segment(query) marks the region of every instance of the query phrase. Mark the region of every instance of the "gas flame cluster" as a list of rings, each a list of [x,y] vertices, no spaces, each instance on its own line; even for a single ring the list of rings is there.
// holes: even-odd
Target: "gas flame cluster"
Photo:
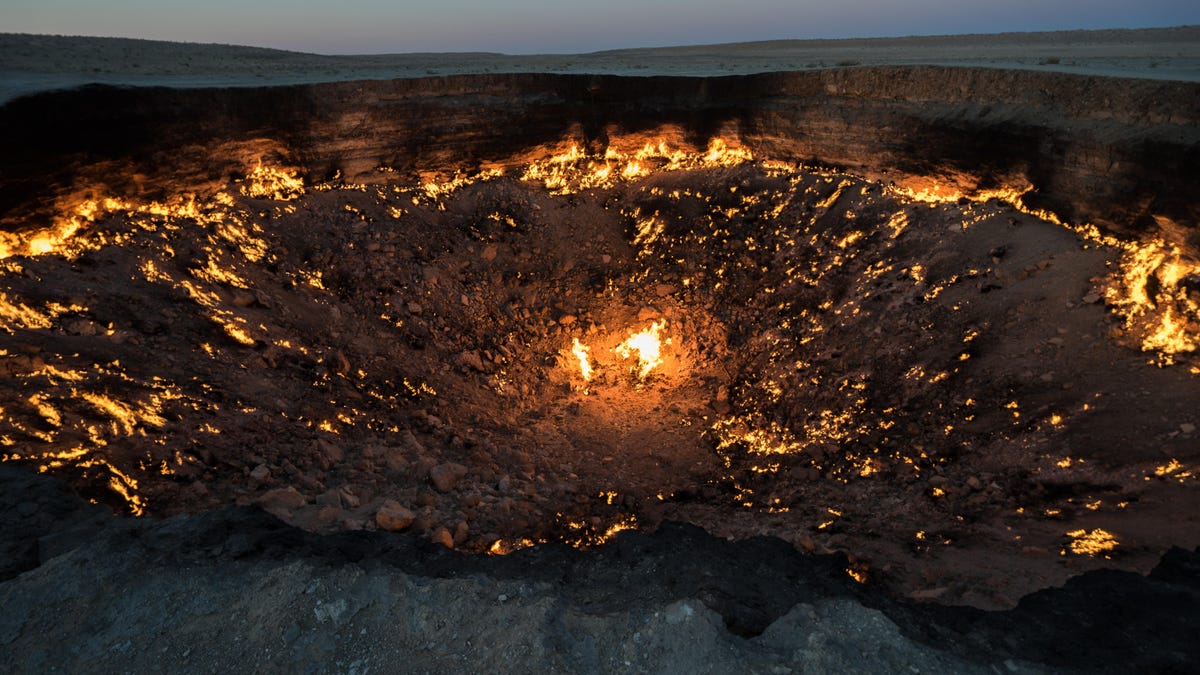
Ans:
[[[602,155],[589,154],[573,141],[548,158],[530,163],[521,176],[522,180],[541,183],[554,194],[570,194],[586,190],[611,187],[621,180],[631,180],[645,176],[655,171],[673,171],[739,165],[753,160],[753,154],[734,140],[714,137],[703,152],[674,146],[661,138],[647,141],[638,149],[626,152],[611,144]]]
[[[633,373],[638,381],[644,381],[652,371],[663,364],[662,346],[664,342],[662,332],[666,326],[666,321],[654,321],[648,328],[630,333],[627,338],[611,350],[623,360],[634,359]],[[591,349],[575,336],[570,349],[576,360],[579,374],[585,383],[590,383],[594,376],[595,370],[590,355]],[[671,343],[667,338],[666,343]]]
[[[1123,319],[1125,331],[1137,341],[1142,351],[1155,354],[1158,366],[1175,365],[1179,354],[1191,354],[1200,349],[1200,263],[1185,256],[1178,246],[1158,238],[1142,241],[1125,240],[1105,233],[1090,223],[1073,224],[1065,222],[1052,212],[1028,206],[1024,198],[1035,190],[1034,186],[1024,183],[1016,187],[977,190],[969,194],[935,183],[917,189],[893,186],[890,191],[905,198],[930,204],[953,203],[965,198],[973,202],[1001,201],[1028,215],[1071,229],[1084,239],[1099,245],[1121,251],[1119,267],[1104,283],[1103,296],[1107,304]]]
[[[263,198],[284,201],[292,200],[304,194],[304,184],[297,171],[263,164],[260,159],[256,165],[248,174],[240,187],[242,194],[252,198]]]
[[[616,353],[623,358],[627,359],[632,357],[636,359],[636,375],[639,380],[645,379],[653,369],[662,364],[660,331],[664,328],[664,322],[656,321],[648,328],[633,334],[615,348]]]
[[[1200,345],[1200,264],[1184,258],[1179,248],[1159,240],[1144,243],[1128,243],[1118,271],[1110,276],[1104,298],[1124,319],[1125,329],[1140,336],[1142,351],[1157,353],[1159,365],[1172,365],[1179,354],[1196,352]],[[1196,287],[1189,292],[1188,282]]]

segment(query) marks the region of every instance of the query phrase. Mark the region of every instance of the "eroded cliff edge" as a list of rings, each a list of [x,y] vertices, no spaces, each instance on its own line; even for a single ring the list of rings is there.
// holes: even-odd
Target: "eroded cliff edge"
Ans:
[[[1192,197],[1200,165],[1200,84],[1148,81],[996,70],[931,67],[879,67],[713,78],[627,77],[535,74],[474,75],[249,89],[84,88],[21,98],[0,109],[0,224],[11,232],[51,218],[59,207],[84,195],[160,198],[217,187],[262,159],[300,167],[311,181],[339,175],[348,182],[381,182],[393,171],[410,177],[521,163],[533,152],[569,138],[602,153],[609,135],[672,128],[700,143],[716,134],[733,135],[759,157],[836,166],[872,179],[948,194],[976,195],[990,191],[1026,192],[1025,203],[1071,222],[1090,222],[1115,232],[1161,234],[1178,243],[1193,240],[1200,209]]]

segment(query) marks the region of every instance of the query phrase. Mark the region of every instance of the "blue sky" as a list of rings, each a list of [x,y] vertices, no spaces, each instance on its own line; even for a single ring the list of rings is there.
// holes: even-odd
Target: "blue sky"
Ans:
[[[511,0],[486,3],[462,0],[413,2],[374,0],[208,0],[204,3],[167,0],[1,0],[0,32],[16,32],[108,36],[252,45],[321,53],[385,53],[427,51],[497,51],[509,53],[568,53],[641,46],[661,46],[795,38],[866,37],[1075,29],[1130,28],[1200,24],[1200,0],[905,0],[595,0],[584,5],[563,0]]]

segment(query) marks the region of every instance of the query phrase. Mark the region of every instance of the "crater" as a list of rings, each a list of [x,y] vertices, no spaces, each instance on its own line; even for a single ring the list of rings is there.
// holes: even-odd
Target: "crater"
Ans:
[[[904,596],[994,608],[1098,566],[1147,571],[1171,545],[1197,546],[1196,501],[1200,308],[1194,203],[1185,183],[1196,167],[1195,85],[1056,76],[1053,94],[1033,94],[1048,75],[927,68],[871,69],[728,78],[468,77],[245,90],[87,89],[27,97],[0,108],[4,165],[0,289],[3,458],[64,477],[87,498],[151,518],[253,503],[313,533],[368,529],[405,530],[464,552],[497,555],[551,541],[591,548],[624,530],[682,520],[734,541],[769,534],[805,551],[847,553],[847,575]],[[1104,121],[1072,96],[1109,99]]]

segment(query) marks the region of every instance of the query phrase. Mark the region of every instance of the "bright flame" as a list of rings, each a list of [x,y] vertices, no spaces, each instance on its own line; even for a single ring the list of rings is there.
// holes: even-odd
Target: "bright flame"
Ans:
[[[572,347],[572,351],[578,360],[581,374],[585,382],[590,382],[592,374],[592,367],[589,361],[589,348],[580,342],[578,338],[574,338]]]
[[[651,370],[662,363],[661,353],[661,341],[659,335],[666,323],[657,320],[648,328],[632,335],[614,349],[623,358],[630,358],[635,352],[638,363],[638,378],[643,379],[649,374]]]
[[[241,188],[241,192],[245,195],[252,198],[267,198],[279,201],[286,201],[294,199],[304,194],[303,180],[298,176],[296,171],[267,166],[263,165],[260,159],[254,169],[249,172]]]
[[[1103,555],[1113,551],[1119,546],[1119,542],[1113,534],[1102,529],[1085,530],[1081,529],[1066,533],[1070,537],[1069,550],[1076,555],[1086,555],[1090,556]]]

